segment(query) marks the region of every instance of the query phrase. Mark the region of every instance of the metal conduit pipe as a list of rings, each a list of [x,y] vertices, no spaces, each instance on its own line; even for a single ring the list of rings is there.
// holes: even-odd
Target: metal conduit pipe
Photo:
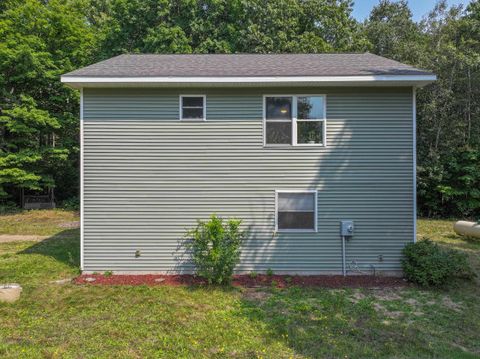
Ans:
[[[354,222],[351,220],[342,220],[340,223],[340,233],[342,244],[342,272],[343,276],[347,276],[346,265],[346,243],[347,237],[349,240],[352,236],[353,238],[354,230]]]

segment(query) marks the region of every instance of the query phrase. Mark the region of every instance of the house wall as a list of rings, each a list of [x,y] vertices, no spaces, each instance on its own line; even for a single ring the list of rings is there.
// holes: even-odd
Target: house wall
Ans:
[[[250,235],[243,249],[238,271],[264,271],[270,268],[277,272],[313,274],[341,272],[341,243],[339,235],[339,221],[343,219],[355,220],[355,237],[347,243],[347,264],[355,261],[361,269],[368,269],[372,264],[380,271],[400,271],[401,249],[414,238],[412,88],[406,88],[294,88],[270,89],[172,90],[158,89],[84,89],[84,271],[117,271],[180,272],[192,270],[181,245],[186,228],[192,227],[197,219],[205,219],[212,213],[242,219]],[[262,95],[275,94],[327,94],[327,147],[296,147],[268,148],[263,146]],[[318,189],[318,233],[281,233],[274,235],[275,189]],[[207,94],[207,121],[198,123],[178,121],[179,94]],[[140,258],[134,257],[137,250],[141,252]]]

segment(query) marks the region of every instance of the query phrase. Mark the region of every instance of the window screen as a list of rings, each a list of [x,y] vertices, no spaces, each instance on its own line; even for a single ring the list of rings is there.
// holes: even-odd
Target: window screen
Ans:
[[[299,193],[277,192],[277,228],[280,230],[315,230],[316,202],[316,192]]]
[[[292,144],[292,97],[266,97],[266,131],[265,135],[267,144]]]
[[[181,104],[181,120],[204,120],[205,108],[205,96],[180,96]]]

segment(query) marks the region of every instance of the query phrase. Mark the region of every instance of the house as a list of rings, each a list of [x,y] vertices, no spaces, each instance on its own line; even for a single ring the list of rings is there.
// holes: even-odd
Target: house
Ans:
[[[415,157],[415,89],[435,81],[435,74],[364,52],[360,54],[174,55],[121,55],[63,75],[62,82],[81,91],[81,267],[84,272],[105,271],[147,273],[188,272],[192,270],[181,245],[186,229],[213,213],[242,219],[249,235],[243,249],[237,272],[272,270],[276,273],[323,274],[377,270],[387,273],[398,273],[401,269],[401,251],[406,243],[415,241],[416,226]],[[340,236],[341,220],[353,225],[353,236]]]

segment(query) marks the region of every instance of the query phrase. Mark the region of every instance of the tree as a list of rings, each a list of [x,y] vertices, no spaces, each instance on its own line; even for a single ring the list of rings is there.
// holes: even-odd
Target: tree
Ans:
[[[413,21],[411,12],[406,1],[402,0],[397,2],[388,0],[381,0],[379,4],[373,8],[368,19],[364,25],[365,35],[372,45],[371,51],[378,55],[404,62],[415,63],[418,55],[419,48],[422,42],[422,37],[418,25]]]
[[[472,2],[465,11],[461,6],[448,7],[445,1],[440,1],[428,15],[417,25],[413,20],[405,0],[397,1],[382,0],[373,10],[369,18],[364,24],[364,31],[375,53],[433,71],[438,77],[437,82],[417,91],[417,141],[419,210],[421,215],[434,216],[458,216],[475,217],[480,215],[480,205],[478,201],[478,171],[480,159],[478,155],[480,136],[480,75],[479,22],[480,6],[478,1]]]
[[[77,193],[75,184],[78,183],[78,93],[63,86],[59,80],[60,75],[90,61],[95,45],[93,30],[80,15],[85,4],[79,0],[53,0],[46,2],[35,0],[8,0],[3,5],[3,11],[0,15],[0,110],[0,196],[14,195],[21,188],[39,190],[47,187],[62,186],[61,196],[70,196]]]
[[[135,53],[234,53],[238,52],[249,53],[298,52],[350,51],[357,49],[364,48],[366,43],[363,39],[357,23],[351,16],[352,8],[352,0],[331,1],[327,0],[248,0],[210,0],[206,1],[188,0],[175,1],[161,0],[111,0],[105,2],[98,10],[90,15],[99,28],[102,35],[102,57],[110,57],[124,52]]]
[[[421,24],[427,39],[425,54],[421,60],[424,66],[433,70],[438,76],[437,82],[420,91],[418,96],[419,182],[420,208],[423,214],[450,216],[476,217],[480,215],[480,207],[478,200],[476,172],[480,166],[480,159],[477,154],[480,142],[480,76],[480,53],[477,40],[480,36],[478,24],[475,19],[479,12],[478,3],[470,5],[465,12],[459,7],[448,8],[445,2],[440,2]]]
[[[315,0],[304,1],[290,0],[273,1],[253,0],[243,2],[243,26],[241,27],[238,48],[240,52],[269,53],[289,52],[314,53],[338,51],[352,51],[364,47],[356,21],[351,17],[352,7],[352,1],[348,0],[335,1]]]

